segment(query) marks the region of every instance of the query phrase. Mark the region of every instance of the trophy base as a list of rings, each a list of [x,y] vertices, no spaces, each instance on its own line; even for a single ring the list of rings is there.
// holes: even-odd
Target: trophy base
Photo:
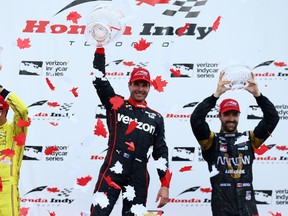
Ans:
[[[103,23],[99,22],[93,22],[95,23],[90,23],[87,27],[87,34],[88,40],[96,44],[97,47],[102,47],[107,44],[111,41],[111,31],[109,27]]]

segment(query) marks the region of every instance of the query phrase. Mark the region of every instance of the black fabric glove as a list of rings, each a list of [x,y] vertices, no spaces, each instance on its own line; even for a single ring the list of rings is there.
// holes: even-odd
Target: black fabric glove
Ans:
[[[94,55],[93,66],[96,70],[97,69],[102,72],[105,77],[105,49],[102,47],[99,48],[97,48]]]

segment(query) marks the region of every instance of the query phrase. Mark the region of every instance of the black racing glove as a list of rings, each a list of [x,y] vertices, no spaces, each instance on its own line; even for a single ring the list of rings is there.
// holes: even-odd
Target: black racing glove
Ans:
[[[97,69],[102,72],[105,77],[105,49],[102,47],[99,48],[97,48],[94,55],[93,66],[96,70]]]

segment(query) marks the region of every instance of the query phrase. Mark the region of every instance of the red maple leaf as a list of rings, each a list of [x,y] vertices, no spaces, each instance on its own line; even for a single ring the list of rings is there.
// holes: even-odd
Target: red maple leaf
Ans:
[[[54,212],[49,212],[49,215],[52,216],[56,216],[56,213]]]
[[[259,155],[261,155],[265,153],[265,152],[269,150],[269,147],[267,145],[263,144],[259,147],[260,148],[254,149],[254,152]]]
[[[186,166],[182,167],[179,171],[180,172],[191,171],[192,170],[192,166]]]
[[[184,26],[184,27],[179,28],[178,33],[178,35],[179,37],[183,35],[184,33],[188,28],[190,24],[191,23],[186,23]]]
[[[58,122],[49,122],[49,124],[51,124],[53,126],[58,126]]]
[[[13,137],[13,139],[16,143],[17,141],[16,145],[21,146],[25,145],[26,140],[26,136],[24,132],[23,131],[21,132],[17,135]]]
[[[156,216],[163,216],[163,212],[162,211],[158,211]]]
[[[74,87],[70,90],[76,98],[77,96],[78,98],[78,91],[77,93],[78,87]]]
[[[204,193],[208,193],[212,192],[212,189],[210,188],[200,188],[200,191]]]
[[[46,154],[44,155],[52,155],[54,152],[59,151],[59,148],[55,146],[51,146],[47,148],[46,148],[44,153]]]
[[[124,101],[125,100],[121,97],[116,95],[117,96],[115,96],[111,98],[110,97],[110,102],[112,105],[112,109],[115,110],[116,110],[123,105]]]
[[[57,102],[48,102],[48,104],[47,102],[48,106],[53,107],[57,107],[61,105]]]
[[[81,17],[80,13],[79,15],[76,11],[74,12],[70,12],[68,16],[67,17],[67,21],[72,20],[72,22],[78,24],[78,19],[82,18]]]
[[[51,188],[47,188],[47,191],[53,193],[61,192],[60,191],[57,187],[53,187]]]
[[[54,85],[53,85],[48,77],[44,78],[46,79],[46,82],[51,90],[54,91],[55,89]]]
[[[277,212],[276,213],[275,215],[272,211],[267,212],[273,216],[282,216],[282,214]]]
[[[111,177],[109,176],[105,177],[104,178],[109,186],[110,186],[116,189],[121,190],[121,187],[119,185],[112,181]]]
[[[280,67],[284,67],[288,65],[283,62],[274,62],[274,65]]]
[[[142,51],[147,49],[150,45],[150,43],[147,43],[145,39],[141,38],[139,42],[140,43],[136,43],[135,42],[134,47],[137,51]]]
[[[279,150],[283,151],[288,150],[288,147],[286,146],[276,146],[276,149]]]
[[[107,136],[107,132],[105,128],[105,126],[101,119],[97,118],[97,122],[95,126],[94,135],[101,136],[103,136],[105,139]]]
[[[171,67],[170,72],[177,77],[181,76],[181,71],[179,69],[175,70],[172,68]]]
[[[137,126],[137,121],[134,120],[130,122],[127,129],[125,133],[126,135],[132,132]]]
[[[31,122],[31,120],[29,117],[27,121],[22,120],[24,119],[19,118],[18,123],[17,122],[18,127],[26,127],[30,126]]]
[[[128,150],[133,151],[135,150],[134,142],[125,142],[125,144],[129,146]]]
[[[29,207],[25,208],[26,207],[22,207],[20,208],[20,212],[19,216],[27,216],[28,215]]]
[[[125,62],[127,61],[123,61],[123,65],[128,66],[135,66],[135,63],[131,61]]]
[[[164,91],[164,87],[166,86],[168,82],[164,80],[163,81],[161,76],[157,76],[152,82],[152,84],[155,89],[156,90],[160,92],[163,92]]]
[[[17,41],[17,45],[20,49],[29,48],[32,46],[28,43],[30,43],[30,39],[28,38],[22,39],[18,38]]]
[[[223,17],[219,16],[218,17],[214,22],[212,28],[213,32],[214,31],[218,30],[218,28],[220,24],[220,19]]]
[[[145,3],[149,5],[154,6],[157,4],[169,4],[169,0],[135,0],[138,2],[137,5],[138,6],[139,6],[143,3]]]
[[[4,160],[6,156],[7,157],[8,157],[12,158],[15,154],[15,151],[12,149],[6,148],[8,149],[2,149],[4,150],[0,151],[0,155],[2,155],[2,158],[0,160]]]
[[[89,176],[78,178],[77,179],[77,184],[81,186],[86,186],[92,179],[92,177],[88,175]]]

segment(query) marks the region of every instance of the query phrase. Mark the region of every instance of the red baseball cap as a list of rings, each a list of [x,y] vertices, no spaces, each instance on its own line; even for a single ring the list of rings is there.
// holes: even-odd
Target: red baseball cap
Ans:
[[[218,112],[223,113],[224,113],[231,110],[236,110],[234,111],[240,112],[240,108],[238,102],[236,100],[229,98],[228,99],[224,99],[220,104],[220,111]]]
[[[148,70],[144,68],[136,68],[131,72],[130,81],[128,82],[134,82],[138,80],[148,81],[146,82],[151,83],[150,76],[150,74]]]
[[[9,106],[2,96],[0,94],[0,109],[2,109],[9,110]]]

